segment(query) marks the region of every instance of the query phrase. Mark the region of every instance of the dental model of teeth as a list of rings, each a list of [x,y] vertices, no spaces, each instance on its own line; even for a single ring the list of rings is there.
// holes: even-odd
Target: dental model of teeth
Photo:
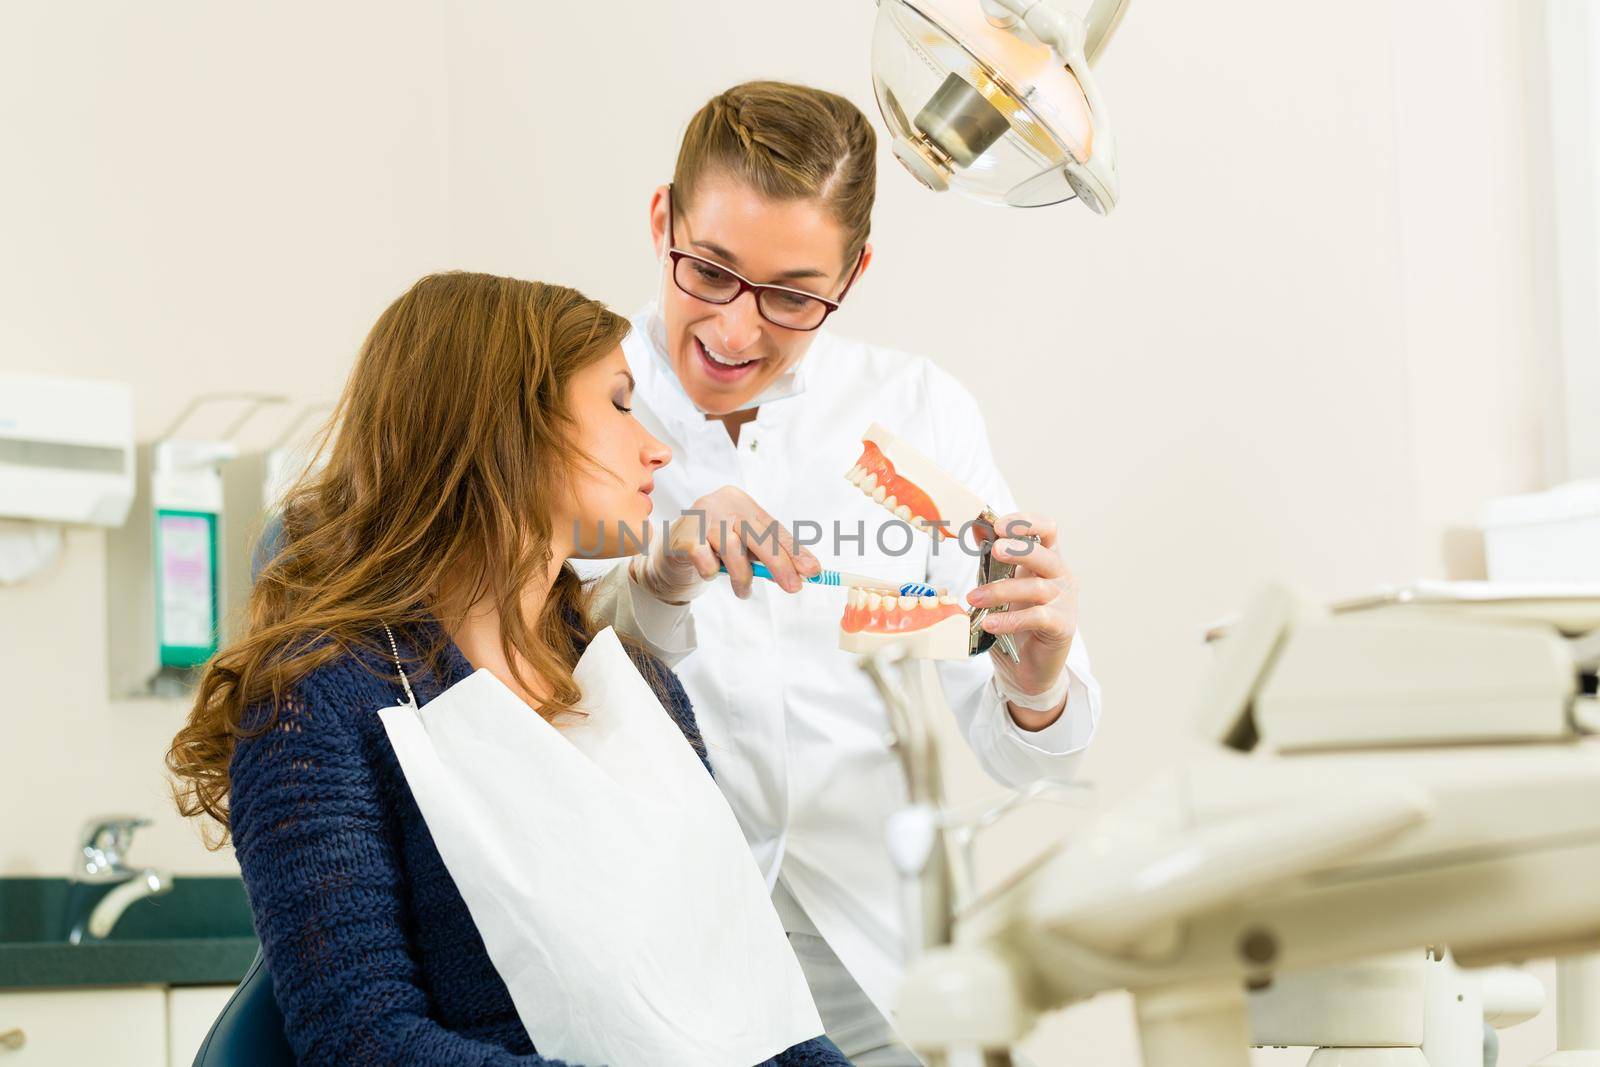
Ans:
[[[941,469],[927,456],[875,422],[863,436],[863,454],[846,475],[846,479],[898,518],[936,537],[959,538],[964,524],[986,517],[994,521],[982,499]],[[971,618],[955,596],[893,596],[853,586],[839,629],[839,647],[847,652],[870,653],[887,644],[905,644],[908,655],[923,659],[960,660],[971,655]]]
[[[955,596],[893,596],[853,586],[849,591],[846,609],[840,624],[839,647],[845,651],[861,654],[870,653],[888,644],[905,644],[910,657],[959,661],[968,657],[969,633],[968,617]]]
[[[964,523],[978,519],[985,511],[984,502],[915,448],[874,422],[863,436],[863,454],[847,474],[846,479],[900,519],[936,537],[958,538]]]

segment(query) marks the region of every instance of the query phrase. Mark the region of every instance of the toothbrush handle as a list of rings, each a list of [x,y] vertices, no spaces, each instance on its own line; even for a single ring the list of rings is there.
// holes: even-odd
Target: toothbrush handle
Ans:
[[[898,595],[902,589],[902,584],[846,572],[823,570],[817,575],[804,579],[808,583],[842,586],[853,586]],[[774,580],[769,568],[760,562],[751,561],[752,574],[756,577]],[[720,569],[723,573],[727,573],[724,565]]]
[[[847,572],[824,572],[837,574],[837,584],[844,586],[851,586],[891,594],[898,594],[902,591],[903,583],[893,582],[868,576]]]
[[[770,570],[765,564],[755,561],[751,561],[752,574],[756,577],[771,580],[775,580]],[[838,584],[829,580],[829,575],[835,573],[824,570],[817,575],[802,579],[806,582],[828,584]],[[725,565],[720,568],[723,573],[727,573]]]
[[[751,561],[750,566],[754,577],[775,581],[770,569],[764,564],[756,561]],[[814,582],[821,580],[821,575],[804,580]],[[722,565],[718,568],[721,573],[728,573],[726,566]]]

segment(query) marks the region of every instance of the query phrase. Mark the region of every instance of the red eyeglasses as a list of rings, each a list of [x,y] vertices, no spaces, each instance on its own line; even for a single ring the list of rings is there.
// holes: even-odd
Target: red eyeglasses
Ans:
[[[858,276],[865,249],[861,252],[847,282],[836,300],[798,289],[777,285],[754,283],[727,267],[695,254],[675,247],[672,188],[668,185],[669,246],[667,253],[671,260],[673,280],[681,291],[697,299],[716,305],[730,304],[746,292],[754,292],[758,311],[765,320],[782,328],[804,332],[815,331],[837,309]]]

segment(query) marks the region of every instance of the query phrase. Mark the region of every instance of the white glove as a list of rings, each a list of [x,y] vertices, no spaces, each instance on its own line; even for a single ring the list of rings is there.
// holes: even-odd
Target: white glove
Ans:
[[[796,546],[790,533],[745,492],[733,486],[725,486],[699,499],[671,526],[666,538],[655,537],[644,555],[630,559],[630,576],[644,592],[668,604],[686,604],[725,568],[736,596],[748,598],[753,580],[750,561],[757,560],[766,565],[778,585],[791,594],[799,591],[807,577],[820,573],[820,564],[806,548]]]
[[[1002,518],[995,528],[1002,536],[992,550],[999,561],[1018,564],[1014,576],[977,587],[966,598],[975,607],[1008,607],[984,617],[983,626],[989,633],[1013,633],[1021,661],[1014,663],[994,647],[989,653],[1000,688],[1017,708],[1042,712],[1053,711],[1066,698],[1068,677],[1065,666],[1077,628],[1077,581],[1057,551],[1057,530],[1055,522],[1039,514],[1018,513]],[[1038,536],[1037,543],[1017,539],[1022,533]],[[1039,706],[1046,698],[1053,698],[1050,703]]]

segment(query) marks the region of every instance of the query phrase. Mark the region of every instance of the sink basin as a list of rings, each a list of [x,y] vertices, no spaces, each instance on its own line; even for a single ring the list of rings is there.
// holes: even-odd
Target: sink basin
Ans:
[[[58,986],[236,984],[248,968],[258,947],[243,886],[238,877],[175,877],[171,892],[131,904],[107,940],[73,945],[66,941],[73,918],[89,910],[112,886],[81,886],[59,878],[0,878],[0,989]]]

